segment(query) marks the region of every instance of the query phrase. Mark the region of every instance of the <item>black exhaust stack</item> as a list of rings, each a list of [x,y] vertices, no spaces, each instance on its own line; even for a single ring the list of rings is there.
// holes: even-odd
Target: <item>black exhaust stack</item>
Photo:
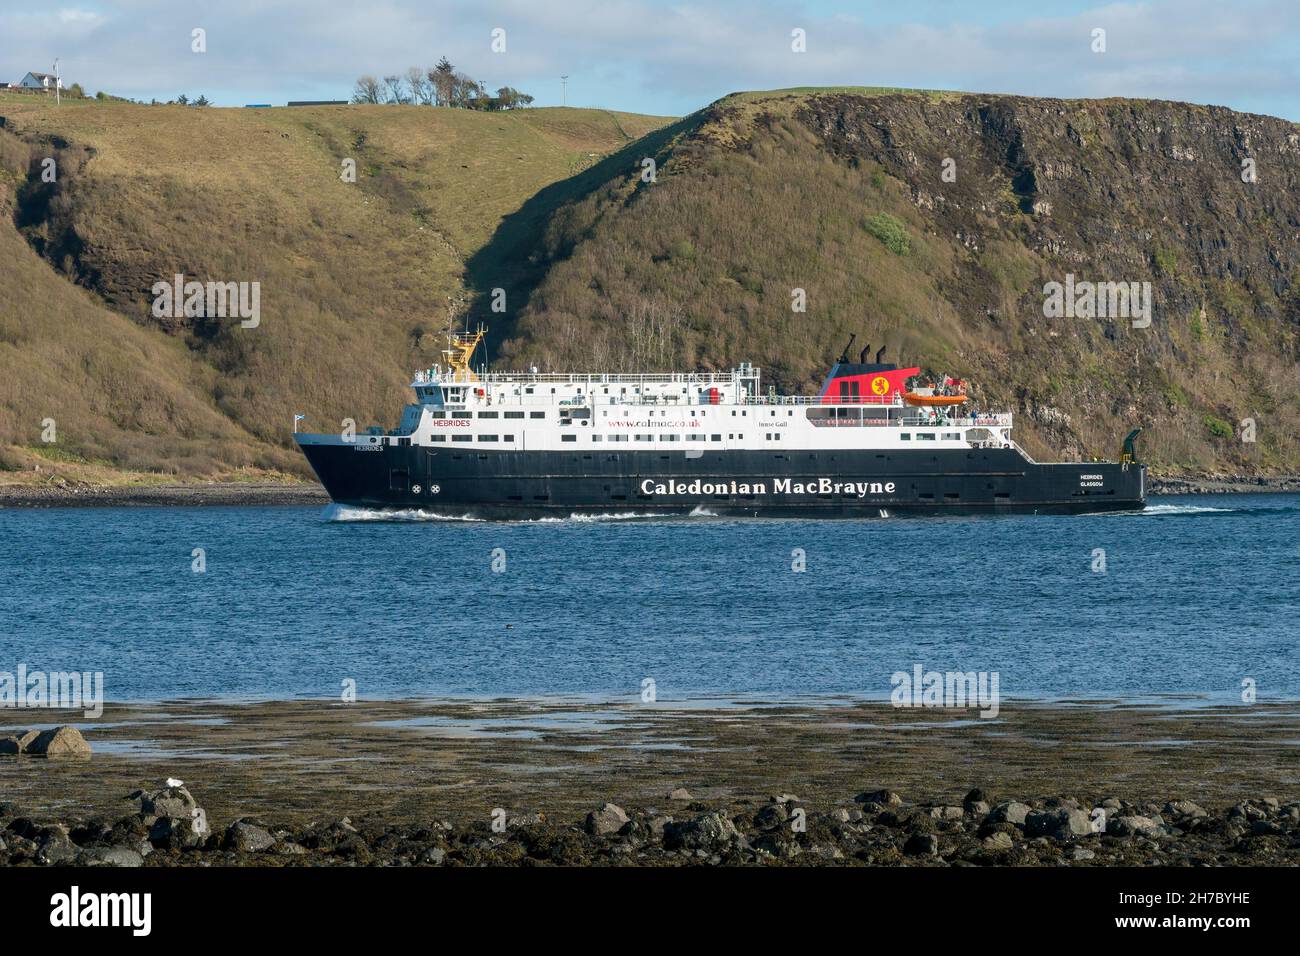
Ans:
[[[850,362],[849,353],[856,339],[856,333],[850,335],[850,340],[846,345],[838,361],[841,363],[847,364]]]
[[[864,365],[867,361],[867,356],[869,355],[871,347],[870,342],[860,351],[859,363]]]
[[[881,364],[882,357],[886,350],[886,346],[882,345],[876,354],[875,361],[876,364]]]

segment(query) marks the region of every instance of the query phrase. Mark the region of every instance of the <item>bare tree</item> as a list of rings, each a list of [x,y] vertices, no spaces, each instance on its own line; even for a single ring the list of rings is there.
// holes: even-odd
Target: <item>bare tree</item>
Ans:
[[[406,79],[411,102],[423,105],[430,105],[433,97],[433,85],[424,69],[412,66],[407,70]]]
[[[383,82],[388,91],[387,103],[397,105],[402,105],[411,102],[405,93],[403,79],[400,75],[393,74],[384,76]]]
[[[361,77],[357,80],[352,99],[352,103],[367,104],[378,104],[382,102],[382,92],[379,82],[375,77],[367,75]]]

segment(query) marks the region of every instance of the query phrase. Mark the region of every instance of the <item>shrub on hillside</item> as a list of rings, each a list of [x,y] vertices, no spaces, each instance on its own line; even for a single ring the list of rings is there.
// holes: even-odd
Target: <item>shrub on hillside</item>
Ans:
[[[898,255],[907,255],[910,251],[910,240],[905,226],[900,220],[886,213],[879,213],[867,219],[864,224],[865,228],[891,251]]]

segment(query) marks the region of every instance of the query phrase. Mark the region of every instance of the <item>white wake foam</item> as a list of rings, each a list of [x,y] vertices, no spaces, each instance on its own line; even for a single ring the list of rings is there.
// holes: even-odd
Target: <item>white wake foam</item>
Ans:
[[[404,522],[449,521],[474,522],[486,520],[468,515],[456,515],[436,512],[418,508],[410,509],[382,509],[333,504],[325,507],[323,514],[326,521],[343,522]]]
[[[1237,509],[1230,508],[1185,504],[1159,504],[1155,505],[1149,505],[1140,513],[1147,515],[1188,514],[1211,513],[1228,513]]]

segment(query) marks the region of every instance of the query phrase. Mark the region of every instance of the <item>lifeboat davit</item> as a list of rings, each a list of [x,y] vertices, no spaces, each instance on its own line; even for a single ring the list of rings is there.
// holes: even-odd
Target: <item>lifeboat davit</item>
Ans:
[[[937,395],[912,392],[906,392],[903,398],[908,405],[927,407],[945,407],[958,405],[967,402],[967,395]]]

